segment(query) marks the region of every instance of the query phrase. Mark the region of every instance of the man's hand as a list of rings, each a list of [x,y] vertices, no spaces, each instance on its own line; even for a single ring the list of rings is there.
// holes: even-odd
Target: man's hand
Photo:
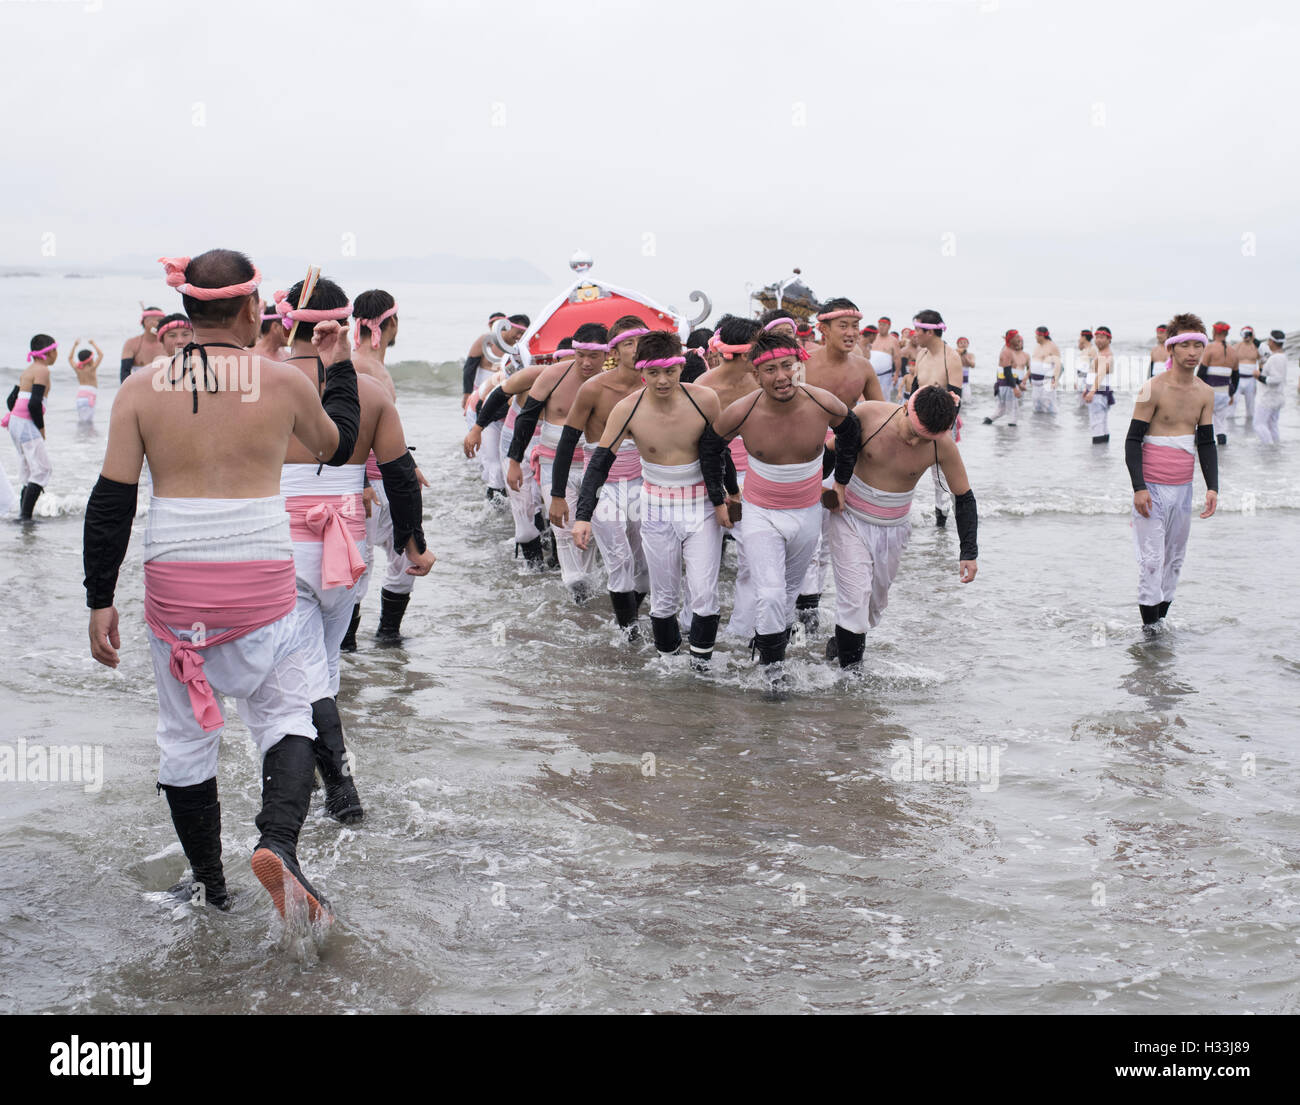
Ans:
[[[977,562],[973,560],[964,560],[959,562],[959,574],[960,582],[964,584],[971,582],[975,578],[978,569]]]
[[[415,472],[418,483],[421,487],[430,487],[431,485],[429,480],[424,475],[420,469],[416,467]]]
[[[1199,515],[1203,519],[1213,516],[1217,508],[1217,502],[1218,492],[1207,489],[1206,496],[1206,509]]]
[[[92,657],[98,662],[111,668],[116,668],[120,662],[117,650],[121,646],[118,625],[118,613],[114,606],[92,610],[89,625],[89,635]]]
[[[1148,490],[1145,489],[1134,492],[1134,507],[1141,516],[1145,518],[1150,518],[1151,502],[1151,497]]]
[[[315,324],[311,339],[312,345],[316,348],[317,354],[323,364],[328,366],[351,359],[346,330],[337,321],[327,320]]]
[[[1022,388],[1018,386],[1013,389],[1014,396],[1018,399],[1022,397]]]
[[[566,500],[562,498],[551,497],[548,514],[549,520],[552,526],[558,529],[566,528],[568,521],[568,505]]]
[[[436,560],[435,555],[427,549],[422,553],[417,551],[414,536],[407,542],[406,557],[412,561],[412,565],[406,569],[406,574],[414,576],[423,576],[428,574]]]
[[[715,515],[719,525],[724,529],[729,530],[733,528],[733,524],[731,520],[727,501],[722,502],[714,507]]]
[[[363,503],[365,516],[368,518],[372,516],[372,505],[377,502],[377,496],[375,490],[371,487],[366,487],[363,492]]]
[[[572,531],[572,535],[575,545],[582,551],[588,551],[592,537],[592,530],[590,522],[576,521],[573,526]]]
[[[466,435],[463,442],[463,449],[466,457],[471,458],[475,456],[481,444],[482,438],[482,432],[480,427],[475,424]]]
[[[836,502],[834,506],[827,505],[827,507],[832,513],[841,514],[844,508],[844,499],[847,487],[837,483],[833,485],[833,490],[835,494]]]
[[[1085,403],[1091,403],[1096,394],[1094,390],[1089,389],[1084,392],[1083,399]]]
[[[511,459],[508,464],[506,478],[507,485],[511,490],[518,491],[522,489],[523,476],[521,467],[518,461]]]

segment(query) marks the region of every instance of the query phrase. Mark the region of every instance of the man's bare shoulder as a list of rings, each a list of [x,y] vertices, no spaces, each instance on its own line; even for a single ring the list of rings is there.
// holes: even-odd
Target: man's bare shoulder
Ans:
[[[830,390],[806,383],[801,385],[803,390],[821,406],[832,411],[847,410],[847,406]]]
[[[720,401],[715,391],[707,386],[702,386],[697,383],[683,383],[682,387],[691,398],[707,413],[711,413],[711,417],[716,417],[721,411]]]

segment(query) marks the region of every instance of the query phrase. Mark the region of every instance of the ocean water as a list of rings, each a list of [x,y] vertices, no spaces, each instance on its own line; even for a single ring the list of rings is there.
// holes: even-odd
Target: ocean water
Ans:
[[[1288,395],[1281,448],[1265,448],[1238,423],[1221,455],[1221,511],[1194,523],[1183,575],[1166,630],[1150,640],[1140,631],[1123,442],[1132,396],[1112,408],[1110,446],[1095,446],[1070,394],[1055,417],[1022,413],[1018,426],[982,426],[1001,329],[1048,324],[1061,334],[1107,321],[1122,352],[1141,352],[1168,305],[973,304],[944,314],[974,340],[981,363],[961,445],[981,511],[979,577],[958,584],[956,532],[934,530],[928,479],[918,487],[911,542],[882,624],[868,638],[866,675],[849,680],[819,659],[834,605],[828,593],[822,633],[792,649],[790,695],[773,701],[742,642],[724,639],[707,677],[621,639],[603,600],[575,608],[554,574],[528,576],[514,558],[510,518],[484,502],[482,481],[460,453],[459,359],[491,309],[538,311],[552,289],[396,287],[403,327],[393,366],[403,420],[426,475],[425,527],[439,564],[414,590],[402,651],[372,647],[379,595],[367,598],[358,653],[345,658],[340,702],[367,820],[342,829],[313,805],[299,848],[304,868],[336,904],[338,921],[323,942],[287,939],[248,865],[258,804],[258,760],[240,722],[228,724],[220,766],[226,866],[237,904],[223,916],[163,897],[186,868],[156,780],[155,700],[143,621],[138,533],[119,581],[123,665],[111,672],[89,658],[81,562],[81,517],[103,453],[119,343],[131,333],[137,300],[159,301],[156,281],[8,278],[0,334],[0,387],[11,387],[31,332],[95,336],[107,354],[95,436],[78,436],[66,364],[55,377],[48,436],[55,472],[35,525],[0,524],[0,749],[87,744],[103,756],[100,783],[0,781],[0,1009],[9,1012],[585,1011],[1295,1013],[1300,770],[1292,753],[1300,645],[1287,567],[1300,539],[1296,396]],[[723,613],[730,611],[735,552],[724,563]],[[1263,312],[1206,312],[1271,328]],[[13,447],[0,441],[0,464],[14,477]]]

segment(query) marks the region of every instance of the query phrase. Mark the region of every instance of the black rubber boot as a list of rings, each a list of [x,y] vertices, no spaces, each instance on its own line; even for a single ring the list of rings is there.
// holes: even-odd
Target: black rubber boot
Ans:
[[[1142,620],[1144,626],[1149,626],[1154,624],[1161,617],[1159,605],[1149,605],[1139,604],[1139,608]]]
[[[1110,439],[1110,434],[1106,434],[1092,437],[1092,444],[1101,444],[1108,443]]]
[[[703,615],[693,615],[689,634],[690,650],[692,666],[699,670],[706,669],[712,656],[721,614]]]
[[[556,570],[559,566],[559,560],[554,529],[546,530],[549,541],[546,550],[546,567],[551,570]],[[579,601],[586,601],[585,598]]]
[[[848,631],[836,624],[834,640],[837,646],[836,652],[841,668],[847,668],[860,664],[864,656],[866,633],[856,633]]]
[[[181,884],[172,888],[172,892],[184,892],[194,900],[204,902],[222,911],[229,910],[229,899],[221,858],[221,812],[218,797],[217,781],[215,777],[201,783],[188,786],[160,785],[167,797],[173,823],[185,854],[190,863],[194,880],[192,885]],[[195,898],[192,891],[200,889],[201,897]]]
[[[658,652],[663,655],[675,654],[681,647],[682,639],[678,617],[674,615],[663,617],[658,617],[651,615],[651,619],[655,646]]]
[[[983,420],[983,425],[993,425],[993,419],[986,416]]]
[[[496,488],[488,486],[486,493],[486,500],[491,503],[508,504],[507,493],[504,488]]]
[[[354,607],[353,613],[346,633],[340,645],[340,652],[353,652],[357,651],[356,633],[359,626],[361,615],[361,607],[358,602]]]
[[[774,633],[764,634],[756,634],[751,643],[751,648],[757,652],[760,664],[766,665],[783,661],[785,657],[786,649],[789,637],[789,629]]]
[[[635,641],[640,639],[639,628],[637,624],[637,609],[636,592],[632,591],[624,592],[614,592],[609,592],[612,606],[619,626],[625,630],[629,641]]]
[[[795,605],[797,621],[804,626],[806,634],[810,636],[816,633],[819,627],[819,615],[820,593],[814,594],[801,594],[797,596]]]
[[[270,893],[279,913],[285,917],[286,897],[290,905],[305,904],[309,920],[315,921],[322,913],[329,914],[328,903],[307,880],[299,867],[296,851],[299,835],[308,810],[315,766],[314,741],[304,736],[290,734],[281,739],[263,758],[262,809],[254,821],[261,834],[252,858],[253,871]]]
[[[831,636],[826,643],[824,654],[824,658],[828,661],[832,661],[838,659],[839,649],[839,642],[835,636]]]
[[[43,491],[42,485],[27,483],[23,488],[20,503],[20,520],[32,520],[34,507]]]
[[[517,547],[522,554],[529,568],[535,570],[542,570],[545,565],[544,552],[542,544],[542,540],[540,536],[530,541],[518,544]]]
[[[1217,437],[1217,443],[1220,445],[1227,445],[1227,434],[1218,434]]]
[[[1166,616],[1172,600],[1165,600],[1160,603],[1158,608],[1159,610],[1159,618],[1163,619]]]
[[[323,698],[312,703],[313,724],[318,735],[313,745],[315,761],[325,785],[325,807],[330,816],[344,825],[361,821],[364,813],[351,773],[351,766],[345,748],[343,730],[335,698]]]
[[[390,646],[400,646],[402,642],[401,631],[401,623],[410,598],[410,593],[399,594],[381,588],[381,619],[375,636],[377,641]]]
[[[638,616],[641,606],[648,595],[648,592],[634,591],[635,599],[635,606]]]
[[[935,510],[936,528],[944,529],[946,525],[947,515],[936,506]]]

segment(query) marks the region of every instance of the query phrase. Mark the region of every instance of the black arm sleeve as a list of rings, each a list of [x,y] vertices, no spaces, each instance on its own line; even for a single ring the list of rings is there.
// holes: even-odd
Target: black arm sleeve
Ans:
[[[1230,397],[1235,395],[1238,389],[1240,380],[1239,369],[1233,368],[1230,373],[1229,390]]]
[[[978,556],[977,533],[977,511],[975,497],[970,489],[955,498],[955,515],[959,538],[960,550],[959,555],[961,560],[976,560]]]
[[[324,462],[329,466],[341,466],[347,463],[355,449],[359,432],[360,407],[356,372],[350,359],[328,366],[325,386],[321,399],[322,406],[338,430],[339,441],[335,452],[331,458]]]
[[[1133,418],[1125,440],[1125,461],[1131,478],[1133,490],[1137,492],[1146,489],[1143,468],[1142,444],[1149,428],[1149,422]]]
[[[567,492],[567,486],[573,458],[581,432],[577,428],[566,425],[562,428],[560,440],[556,448],[556,455],[553,461],[553,476],[549,494],[554,498],[565,499]]]
[[[1001,375],[1005,384],[1009,386],[1016,386],[1017,382],[1013,365],[1007,365],[1003,367]]]
[[[19,385],[15,385],[7,398],[6,403],[8,410],[12,411],[16,404],[20,391]]]
[[[1196,373],[1197,379],[1206,380],[1208,376],[1208,368],[1205,364],[1201,364],[1198,368]]]
[[[511,396],[504,392],[502,387],[496,386],[482,402],[476,418],[476,424],[481,428],[487,428],[491,423],[503,419],[507,414],[511,400]]]
[[[423,554],[427,548],[422,527],[422,494],[415,474],[416,466],[408,451],[395,460],[386,462],[379,465],[392,519],[394,549],[399,552],[404,551],[409,539],[414,536],[417,550]]]
[[[835,482],[844,487],[850,482],[857,459],[860,446],[861,424],[855,413],[851,409],[837,426],[831,427],[835,437]]]
[[[44,409],[43,402],[45,391],[45,386],[41,384],[33,384],[29,401],[29,413],[31,420],[38,429],[44,429]]]
[[[724,488],[724,467],[723,454],[729,452],[727,441],[715,432],[711,424],[704,429],[699,440],[699,447],[701,470],[709,499],[714,506],[720,505],[726,501],[726,492]]]
[[[132,373],[134,362],[134,358],[122,358],[120,362],[120,382],[124,382]]]
[[[1219,487],[1217,455],[1217,449],[1212,425],[1198,425],[1196,431],[1196,443],[1200,465],[1208,490],[1218,491]]]
[[[463,367],[463,392],[467,395],[475,390],[475,377],[482,360],[482,356],[468,356]]]
[[[88,609],[99,609],[112,606],[119,569],[127,551],[137,504],[137,484],[122,484],[100,475],[86,506],[83,534],[83,560]]]
[[[602,446],[597,448],[587,465],[575,512],[575,521],[590,522],[596,506],[598,492],[605,482],[615,460],[615,452]]]
[[[508,459],[521,463],[526,449],[531,442],[539,417],[545,406],[545,402],[529,396],[516,419],[512,440],[507,455]]]
[[[724,488],[729,495],[737,495],[740,491],[738,480],[738,473],[732,456],[728,448],[723,455],[724,462],[723,479]]]
[[[834,470],[836,465],[836,451],[828,444],[823,446],[822,469],[822,476],[824,480]]]

